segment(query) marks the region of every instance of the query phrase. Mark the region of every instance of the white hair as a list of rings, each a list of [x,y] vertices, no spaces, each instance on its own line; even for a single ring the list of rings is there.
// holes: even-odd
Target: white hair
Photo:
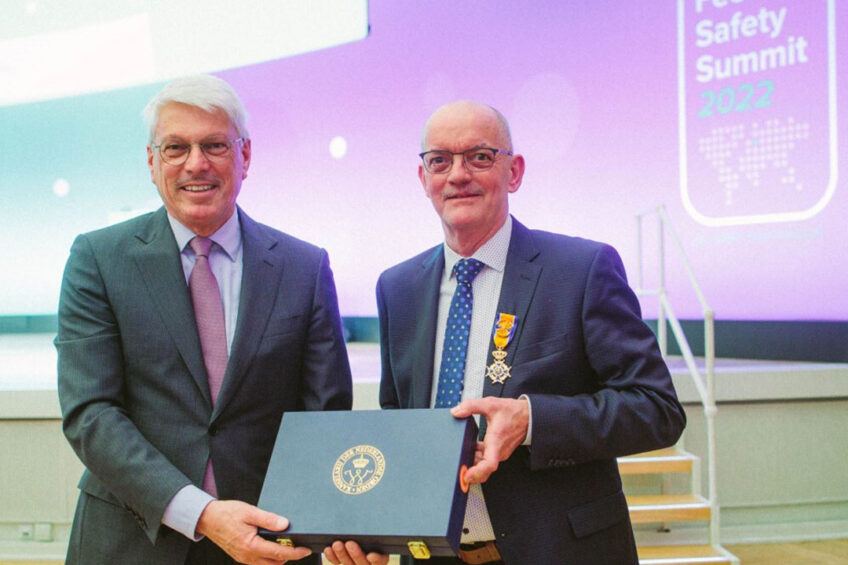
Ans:
[[[247,139],[249,135],[246,125],[247,114],[243,104],[238,95],[230,85],[222,79],[209,75],[196,75],[176,79],[164,86],[143,109],[143,117],[149,132],[149,142],[153,142],[155,132],[161,108],[170,102],[175,102],[197,107],[208,112],[219,110],[223,111],[228,117],[239,137]]]

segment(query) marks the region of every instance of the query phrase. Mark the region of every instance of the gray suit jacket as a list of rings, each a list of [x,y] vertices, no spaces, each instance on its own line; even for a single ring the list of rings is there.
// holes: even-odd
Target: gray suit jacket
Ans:
[[[172,496],[187,484],[200,485],[211,449],[219,497],[256,503],[283,411],[349,409],[352,399],[350,371],[343,338],[334,283],[325,251],[251,220],[239,209],[243,241],[243,275],[237,327],[222,388],[213,410],[191,301],[173,234],[164,209],[77,238],[72,247],[63,280],[59,310],[59,330],[55,342],[58,352],[58,389],[66,437],[87,468],[79,483],[81,492],[68,552],[68,564],[183,564],[191,541],[159,523]]]
[[[621,565],[637,563],[634,540],[615,457],[671,445],[679,438],[686,420],[652,331],[642,322],[639,304],[627,283],[619,255],[609,245],[526,228],[514,221],[497,312],[517,315],[516,333],[506,349],[512,376],[499,386],[486,380],[483,395],[510,398],[527,394],[532,404],[532,447],[519,447],[482,486],[499,549],[507,565],[572,563]],[[430,406],[439,286],[445,261],[441,245],[384,272],[377,285],[382,360],[381,405],[387,408],[424,408]]]

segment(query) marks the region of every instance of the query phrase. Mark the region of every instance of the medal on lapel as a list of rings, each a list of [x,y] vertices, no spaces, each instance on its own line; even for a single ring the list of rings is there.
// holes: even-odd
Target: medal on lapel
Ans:
[[[494,360],[487,368],[486,377],[490,379],[493,384],[503,384],[510,376],[510,366],[505,363],[505,359],[507,355],[505,349],[513,337],[516,325],[516,317],[512,314],[499,313],[499,317],[494,326],[493,341],[496,349],[491,352]]]

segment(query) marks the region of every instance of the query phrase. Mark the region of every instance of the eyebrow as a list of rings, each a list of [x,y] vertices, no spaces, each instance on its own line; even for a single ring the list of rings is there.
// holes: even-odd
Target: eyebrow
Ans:
[[[425,153],[439,151],[437,152],[455,153],[465,152],[476,149],[498,149],[492,146],[486,145],[475,145],[457,152],[454,152],[447,149],[430,149],[422,152]]]
[[[205,141],[214,139],[221,138],[229,140],[228,134],[211,134],[201,139],[198,143],[201,143]],[[184,137],[177,135],[169,135],[162,138],[162,141],[179,141],[188,142]]]

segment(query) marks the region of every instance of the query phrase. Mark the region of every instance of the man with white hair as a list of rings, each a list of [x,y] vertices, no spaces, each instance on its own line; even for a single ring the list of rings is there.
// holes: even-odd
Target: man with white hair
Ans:
[[[308,548],[286,548],[257,536],[258,527],[278,531],[288,527],[287,519],[255,507],[280,421],[284,411],[350,409],[351,378],[341,327],[334,282],[326,251],[254,221],[235,204],[251,161],[251,144],[241,100],[225,81],[208,75],[179,79],[165,86],[144,109],[149,130],[148,167],[165,207],[123,223],[79,236],[72,246],[64,276],[59,307],[58,386],[65,435],[86,467],[78,486],[81,491],[68,547],[67,564],[276,564],[307,557]]]

